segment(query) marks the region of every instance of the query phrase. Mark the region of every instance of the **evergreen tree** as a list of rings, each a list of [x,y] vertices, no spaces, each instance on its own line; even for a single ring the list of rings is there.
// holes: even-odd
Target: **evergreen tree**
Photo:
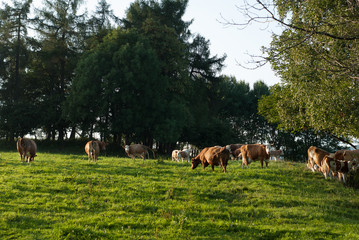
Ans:
[[[27,29],[30,22],[28,18],[32,1],[28,0],[26,1],[13,1],[13,6],[6,4],[0,10],[0,87],[0,128],[8,139],[12,139],[16,136],[21,136],[31,131],[34,126],[34,107],[27,94],[28,86],[26,86],[26,68],[30,58]]]
[[[81,3],[81,0],[60,0],[54,1],[46,0],[45,5],[38,13],[37,31],[41,40],[41,51],[37,53],[39,61],[43,64],[38,65],[39,69],[35,69],[36,73],[43,76],[42,98],[42,106],[43,120],[42,124],[47,134],[47,138],[54,138],[58,133],[58,139],[62,140],[69,124],[63,116],[63,105],[72,82],[74,74],[74,70],[76,66],[79,55],[83,49],[83,35],[84,15],[77,14]]]

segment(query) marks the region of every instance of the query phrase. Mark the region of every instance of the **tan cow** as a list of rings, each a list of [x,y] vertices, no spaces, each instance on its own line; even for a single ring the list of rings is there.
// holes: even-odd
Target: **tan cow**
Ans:
[[[153,158],[155,158],[155,155],[153,150],[147,146],[140,144],[130,144],[132,145],[127,145],[124,147],[125,151],[129,157],[130,157],[135,160],[136,156],[139,156],[143,158],[144,161],[146,156],[147,155],[149,159],[149,155],[148,150],[151,150],[153,153]]]
[[[242,167],[243,169],[245,164],[246,165],[248,169],[248,166],[252,161],[255,161],[260,160],[262,169],[263,167],[263,161],[267,162],[266,163],[266,167],[268,167],[269,157],[268,150],[266,146],[261,144],[246,144],[248,145],[243,145],[240,149],[240,153],[242,156]]]
[[[349,161],[354,160],[354,159],[359,160],[359,149],[355,149],[357,150],[346,150],[343,152],[343,156],[345,161]]]
[[[33,140],[24,138],[20,138],[17,142],[17,149],[20,155],[22,163],[24,161],[31,162],[29,161],[34,161],[34,157],[36,157],[37,146],[36,144]]]
[[[190,154],[188,149],[184,149],[186,150],[178,151],[177,153],[177,157],[178,161],[177,159],[178,162],[181,158],[183,163],[184,162],[184,158],[185,160],[186,158],[188,163],[190,160]]]
[[[322,170],[325,177],[326,179],[329,175],[332,179],[333,178],[333,174],[332,173],[338,174],[338,177],[339,181],[344,181],[342,182],[346,183],[346,176],[350,171],[354,171],[358,168],[358,164],[357,160],[348,161],[338,160],[328,155],[324,157],[322,166]]]
[[[85,146],[85,152],[86,152],[88,156],[88,159],[89,163],[92,159],[95,163],[97,161],[99,154],[101,150],[106,150],[107,143],[103,142],[105,141],[91,140],[93,141],[88,141]]]
[[[313,146],[312,146],[308,148],[308,160],[307,167],[313,171],[313,172],[318,171],[322,172],[322,168],[321,170],[323,160],[325,156],[329,155],[330,154],[326,151],[317,147]]]
[[[195,169],[199,164],[200,163],[202,164],[203,170],[209,165],[211,165],[213,172],[214,170],[214,166],[219,166],[220,163],[224,172],[226,172],[226,167],[230,158],[230,154],[229,150],[224,147],[219,147],[215,146],[217,147],[211,147],[203,149],[196,157],[192,159],[192,164],[191,169]]]
[[[172,153],[172,161],[178,161],[178,152],[181,150],[173,150]]]

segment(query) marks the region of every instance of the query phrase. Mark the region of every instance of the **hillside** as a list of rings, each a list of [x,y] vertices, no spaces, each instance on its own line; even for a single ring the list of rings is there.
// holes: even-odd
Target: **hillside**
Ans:
[[[98,164],[88,163],[85,155],[67,155],[44,153],[39,153],[34,163],[21,163],[17,152],[0,152],[0,239],[237,239],[359,239],[359,191],[345,186],[334,180],[325,180],[320,174],[308,171],[303,163],[271,161],[268,169],[261,169],[258,162],[251,164],[249,169],[242,169],[240,163],[231,161],[227,167],[228,173],[223,174],[218,166],[213,173],[210,168],[190,170],[190,163],[179,163],[166,160],[132,160],[128,158],[121,158],[100,156]]]

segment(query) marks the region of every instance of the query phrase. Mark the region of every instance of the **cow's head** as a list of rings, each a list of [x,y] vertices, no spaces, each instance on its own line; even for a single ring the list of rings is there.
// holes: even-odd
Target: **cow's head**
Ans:
[[[201,162],[200,159],[196,158],[198,159],[195,158],[192,158],[191,163],[192,161],[191,169],[195,169],[199,164]]]

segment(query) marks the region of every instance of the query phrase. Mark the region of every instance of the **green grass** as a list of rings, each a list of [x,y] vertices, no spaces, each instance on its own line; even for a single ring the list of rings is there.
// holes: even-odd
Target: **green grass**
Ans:
[[[106,157],[100,156],[98,163],[88,163],[87,156],[44,153],[40,152],[33,163],[21,163],[17,152],[0,152],[0,239],[359,239],[359,191],[345,186],[334,180],[325,180],[320,174],[308,171],[303,163],[281,162],[271,161],[268,169],[260,169],[260,162],[252,163],[249,169],[242,169],[239,162],[230,162],[224,175],[218,166],[213,173],[209,166],[204,172],[200,167],[191,171],[189,163],[179,163],[166,160],[132,160],[128,158]]]

